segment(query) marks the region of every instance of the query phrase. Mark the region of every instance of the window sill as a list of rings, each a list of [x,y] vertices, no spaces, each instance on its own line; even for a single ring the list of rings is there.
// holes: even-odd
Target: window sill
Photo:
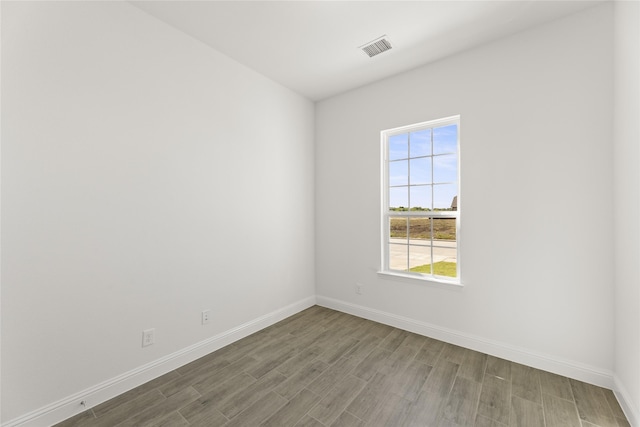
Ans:
[[[410,274],[403,274],[398,272],[382,271],[378,271],[377,273],[380,278],[387,280],[392,280],[416,284],[416,283],[441,288],[455,290],[462,290],[465,286],[458,281],[454,281],[423,276],[419,276]]]

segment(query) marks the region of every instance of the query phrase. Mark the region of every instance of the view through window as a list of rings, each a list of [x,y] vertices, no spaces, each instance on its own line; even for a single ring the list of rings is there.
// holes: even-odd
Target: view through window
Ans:
[[[424,278],[435,278],[457,282],[459,275],[458,250],[459,190],[458,150],[459,142],[459,115],[382,132],[383,159],[383,271],[413,275]]]

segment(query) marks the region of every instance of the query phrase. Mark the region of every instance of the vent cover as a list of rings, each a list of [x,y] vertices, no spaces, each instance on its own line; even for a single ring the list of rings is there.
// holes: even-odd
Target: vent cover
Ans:
[[[372,57],[386,51],[391,49],[392,47],[386,35],[378,38],[360,47],[369,57]]]

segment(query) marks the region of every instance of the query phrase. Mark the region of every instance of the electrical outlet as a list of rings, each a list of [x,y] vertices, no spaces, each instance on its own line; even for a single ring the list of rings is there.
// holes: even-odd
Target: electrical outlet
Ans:
[[[143,331],[142,336],[142,347],[145,347],[154,344],[155,340],[155,330],[153,327],[152,329],[148,329]]]
[[[356,294],[361,295],[362,295],[363,291],[363,285],[360,283],[356,283],[355,290]]]
[[[211,312],[211,310],[210,310],[206,309],[208,310],[203,310],[201,314],[202,315],[201,319],[202,321],[202,325],[208,324],[210,320]]]

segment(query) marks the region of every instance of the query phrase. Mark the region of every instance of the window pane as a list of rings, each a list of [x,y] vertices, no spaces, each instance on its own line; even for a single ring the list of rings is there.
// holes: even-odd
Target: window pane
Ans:
[[[410,157],[415,157],[426,156],[431,154],[431,129],[426,129],[410,133]]]
[[[409,187],[394,187],[389,189],[389,211],[408,210],[408,191]]]
[[[409,267],[410,271],[423,273],[427,274],[431,274],[431,246],[415,246],[411,245],[409,248]]]
[[[456,248],[456,244],[454,242],[450,242],[450,245],[444,246],[439,243],[433,246],[433,257],[435,262],[457,262]]]
[[[408,158],[408,134],[404,134],[396,135],[389,137],[388,141],[389,143],[389,160],[404,159]]]
[[[409,218],[409,235],[410,243],[420,245],[427,244],[431,244],[431,218]]]
[[[402,160],[398,161],[394,161],[389,163],[389,186],[408,185],[408,160]]]
[[[450,125],[433,129],[433,154],[450,153],[457,153],[457,133],[458,129],[457,125]]]
[[[431,156],[426,158],[410,159],[410,185],[424,184],[431,183]]]
[[[383,237],[384,263],[389,271],[398,274],[404,272],[442,278],[455,278],[457,274],[457,216],[459,177],[458,139],[460,130],[457,116],[443,121],[426,122],[405,128],[404,133],[390,135],[390,132],[404,132],[400,130],[383,131],[386,136],[386,160],[383,164],[384,181],[387,186],[385,196],[389,211],[383,213],[386,231]],[[447,215],[456,215],[452,219]]]
[[[457,155],[453,154],[454,155],[442,155],[433,157],[433,177],[434,183],[445,182],[456,182],[458,178],[457,159]]]
[[[457,194],[457,184],[439,184],[433,186],[434,190],[433,200],[433,204],[434,210],[452,210],[453,199]]]
[[[433,269],[435,275],[451,277],[457,277],[456,267],[457,265],[457,261],[456,248],[454,243],[451,243],[451,247],[441,247],[439,242],[438,245],[433,247],[433,262],[434,260]]]
[[[431,185],[424,185],[420,186],[414,186],[410,187],[410,206],[411,210],[418,211],[424,210],[428,211],[431,210],[432,205],[431,201],[432,197],[432,190]]]
[[[394,270],[406,271],[408,263],[408,245],[393,244],[389,244],[389,269]]]
[[[389,237],[389,241],[395,243],[406,243],[407,231],[407,227],[408,223],[407,218],[390,218],[390,223],[389,230],[390,234]]]
[[[434,244],[441,244],[435,241],[442,241],[443,245],[447,245],[451,242],[455,243],[456,239],[456,218],[433,218],[433,224]]]

